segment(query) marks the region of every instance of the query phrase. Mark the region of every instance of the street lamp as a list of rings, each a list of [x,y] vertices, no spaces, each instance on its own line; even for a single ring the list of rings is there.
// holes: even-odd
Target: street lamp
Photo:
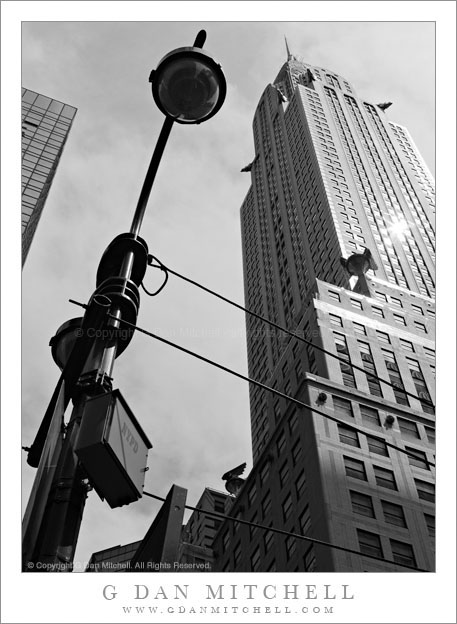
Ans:
[[[51,344],[55,361],[63,369],[61,378],[28,456],[28,463],[33,466],[40,465],[23,522],[23,555],[24,569],[33,569],[29,562],[65,563],[64,570],[70,570],[74,556],[87,489],[82,482],[86,473],[75,454],[82,417],[84,423],[84,406],[91,397],[112,391],[112,371],[115,359],[127,347],[134,331],[120,331],[120,321],[124,319],[135,325],[139,307],[139,289],[146,271],[148,259],[148,246],[139,235],[148,200],[167,140],[174,122],[185,124],[199,124],[211,118],[222,106],[226,93],[226,82],[220,65],[202,49],[207,33],[203,30],[198,33],[193,46],[176,49],[165,56],[150,76],[153,98],[165,117],[140,194],[129,233],[120,234],[108,246],[101,259],[96,276],[96,289],[90,299],[83,319],[73,319],[61,326]],[[65,433],[59,440],[62,450],[48,448],[52,430],[55,436],[69,400],[73,399],[74,409]],[[61,452],[54,473],[42,469],[44,446],[48,459],[56,452]],[[47,484],[40,483],[41,474],[47,474]],[[98,308],[105,309],[103,321]],[[51,570],[51,565],[42,569]]]
[[[158,107],[165,115],[182,124],[198,124],[215,115],[222,105],[225,97],[226,89],[225,79],[220,66],[211,56],[194,46],[180,48],[166,55],[160,62],[156,70],[151,72],[150,79],[154,99]]]
[[[149,77],[152,87],[152,94],[157,106],[166,116],[148,169],[135,212],[130,231],[134,236],[138,236],[149,196],[167,140],[174,122],[185,124],[199,124],[211,118],[222,106],[226,93],[226,81],[220,65],[208,54],[201,49],[206,39],[206,33],[203,29],[198,34],[192,47],[179,48],[166,55]]]

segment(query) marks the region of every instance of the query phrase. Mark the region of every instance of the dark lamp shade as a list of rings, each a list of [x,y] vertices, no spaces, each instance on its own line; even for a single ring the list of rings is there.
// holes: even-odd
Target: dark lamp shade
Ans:
[[[157,105],[164,114],[178,122],[186,124],[199,123],[213,116],[221,107],[225,97],[226,89],[225,78],[219,65],[209,56],[203,52],[194,48],[184,48],[171,53],[161,61],[155,73],[153,84],[153,95]]]
[[[83,318],[79,317],[70,320],[60,326],[55,335],[50,341],[51,351],[54,361],[62,371],[68,361],[74,347],[77,339],[81,335]],[[96,348],[96,341],[90,352],[81,374],[83,374],[95,369],[99,366],[103,352]]]
[[[81,332],[82,317],[78,317],[70,320],[60,326],[56,333],[56,335],[51,339],[50,344],[53,358],[58,367],[62,370],[67,363],[79,333]]]

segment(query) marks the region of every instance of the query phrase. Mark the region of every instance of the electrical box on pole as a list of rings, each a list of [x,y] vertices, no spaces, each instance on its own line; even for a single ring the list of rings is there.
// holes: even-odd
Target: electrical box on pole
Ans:
[[[80,430],[75,452],[88,475],[90,481],[99,496],[107,501],[111,509],[132,503],[142,497],[148,452],[152,446],[118,389],[87,399],[83,409]]]

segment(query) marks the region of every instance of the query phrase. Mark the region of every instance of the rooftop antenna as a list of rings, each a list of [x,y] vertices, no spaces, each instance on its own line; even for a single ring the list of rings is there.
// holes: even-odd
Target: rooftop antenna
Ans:
[[[287,55],[287,60],[289,61],[293,58],[291,53],[290,52],[287,39],[286,36],[284,36],[285,40]]]

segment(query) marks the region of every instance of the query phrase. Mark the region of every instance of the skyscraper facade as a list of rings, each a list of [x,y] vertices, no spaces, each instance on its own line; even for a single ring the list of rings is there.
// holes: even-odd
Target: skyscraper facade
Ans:
[[[406,128],[387,120],[388,103],[371,104],[360,98],[348,81],[334,72],[302,62],[288,53],[288,60],[260,98],[253,122],[255,156],[249,167],[252,182],[241,209],[246,308],[313,343],[308,345],[247,315],[248,366],[251,377],[322,412],[301,408],[258,387],[250,387],[251,426],[254,466],[231,509],[232,516],[307,536],[309,541],[224,521],[213,544],[219,571],[404,571],[408,569],[434,570],[434,444],[435,440],[434,385],[435,360],[434,331],[435,308],[434,181]]]
[[[77,109],[73,107],[30,90],[23,88],[22,93],[22,266],[26,259],[58,164]]]

